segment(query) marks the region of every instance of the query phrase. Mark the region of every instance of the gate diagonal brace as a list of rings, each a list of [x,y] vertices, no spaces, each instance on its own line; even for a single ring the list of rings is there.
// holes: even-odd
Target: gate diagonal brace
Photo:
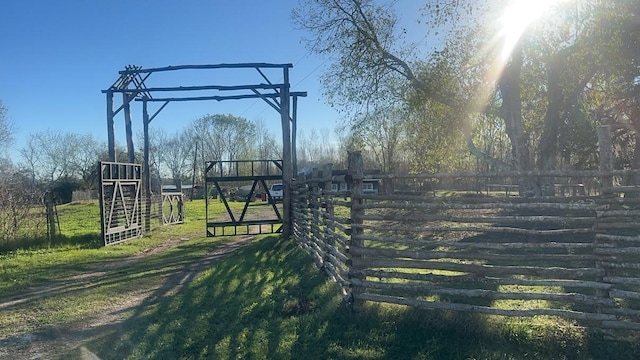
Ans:
[[[207,236],[274,233],[282,231],[283,218],[275,203],[267,190],[268,188],[267,181],[276,182],[282,182],[282,160],[241,160],[239,161],[212,161],[206,163],[206,180],[205,185],[206,193],[209,194],[208,187],[212,183],[225,208],[230,221],[222,221],[210,218],[209,209],[210,196],[207,195],[206,209],[207,215]],[[259,184],[266,193],[263,199],[267,201],[266,205],[270,206],[275,217],[266,219],[247,219],[251,203],[256,197]],[[237,184],[250,182],[250,190],[239,198],[234,194],[229,198],[222,184],[229,183]],[[239,216],[234,212],[229,203],[233,199],[245,201]],[[257,208],[260,204],[251,206]],[[232,229],[230,234],[228,228]]]
[[[128,163],[103,162],[99,163],[100,202],[103,245],[111,245],[142,236],[143,232],[141,220],[141,176],[140,165]]]

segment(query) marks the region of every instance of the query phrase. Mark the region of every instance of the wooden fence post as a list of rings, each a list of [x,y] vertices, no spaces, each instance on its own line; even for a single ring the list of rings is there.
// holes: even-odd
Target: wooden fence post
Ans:
[[[299,178],[297,174],[292,180],[292,235],[294,240],[299,241],[297,229],[299,229],[299,205],[300,201],[299,196],[300,196],[299,189]],[[255,191],[258,192],[258,186]]]
[[[324,185],[323,188],[324,191],[323,196],[323,201],[325,208],[324,218],[325,226],[325,243],[331,246],[335,246],[335,242],[333,233],[335,232],[334,217],[334,213],[333,200],[331,194],[332,172],[332,168],[333,164],[326,164],[323,168],[323,179],[322,181]]]
[[[602,125],[597,128],[597,132],[599,153],[599,169],[602,173],[600,180],[601,183],[600,196],[605,199],[602,189],[613,187],[613,178],[612,174],[613,166],[613,148],[611,136],[611,125]],[[601,270],[601,273],[596,276],[596,282],[604,282],[604,277],[606,276],[607,268],[603,266],[602,261],[599,255],[596,255],[596,269]],[[595,294],[600,297],[609,297],[609,293],[607,290],[597,289]],[[602,231],[607,232],[607,230],[602,230],[598,228],[599,221],[596,217],[595,229],[597,234]],[[594,245],[597,249],[599,242],[598,236],[596,234]]]
[[[311,178],[312,174],[305,177],[305,187],[304,200],[302,204],[304,211],[304,236],[305,241],[310,241],[313,224],[312,221],[312,198],[313,194],[312,183]]]
[[[319,186],[320,176],[318,168],[312,168],[312,175],[311,180],[309,183],[309,187],[310,195],[309,202],[311,213],[312,218],[311,229],[312,237],[313,241],[317,244],[321,242],[320,225],[320,216],[321,206],[319,198],[320,198],[320,190]],[[320,254],[323,259],[324,259],[324,254]]]
[[[48,229],[48,239],[50,243],[55,237],[56,235],[55,207],[54,204],[53,192],[49,190],[45,192],[45,202],[46,214]]]
[[[361,194],[362,196],[362,182],[364,170],[364,166],[361,152],[357,151],[348,153],[348,168],[346,180],[350,187],[351,199],[350,220],[351,218],[351,228],[349,248],[351,250],[363,247],[364,241],[359,237],[363,232],[363,221],[364,209],[360,206],[362,203]],[[350,260],[349,277],[364,280],[361,270],[361,255],[355,255],[350,251]],[[352,306],[356,309],[362,306],[364,302],[358,297],[363,291],[362,287],[358,286],[352,286],[350,298],[352,302]]]
[[[149,233],[151,229],[151,202],[150,157],[149,125],[151,121],[149,117],[147,100],[143,100],[143,122],[144,144],[144,157],[143,172],[142,176],[143,180],[143,193],[145,197],[144,230],[145,233]]]
[[[597,128],[597,132],[599,152],[599,158],[600,162],[599,166],[601,172],[610,173],[613,169],[613,147],[611,137],[611,125],[602,125]],[[609,187],[613,187],[613,176],[606,174],[601,177],[601,188]]]

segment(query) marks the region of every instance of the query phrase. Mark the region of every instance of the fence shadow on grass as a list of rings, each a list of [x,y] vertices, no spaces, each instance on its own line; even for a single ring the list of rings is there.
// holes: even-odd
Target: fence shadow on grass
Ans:
[[[306,256],[293,242],[270,236],[240,249],[231,254],[215,254],[195,264],[177,253],[153,259],[157,266],[183,266],[183,270],[172,275],[139,306],[129,310],[133,314],[118,326],[106,325],[110,332],[86,344],[87,349],[103,359],[126,358],[206,358],[227,359],[242,358],[315,359],[334,358],[338,359],[427,358],[449,359],[468,358],[520,358],[524,353],[533,358],[602,358],[612,354],[598,339],[559,332],[533,335],[531,329],[500,326],[480,315],[436,311],[429,311],[379,304],[368,304],[356,313],[345,304],[335,284],[321,275]],[[637,347],[626,345],[616,349],[617,358],[635,358]],[[185,254],[192,252],[197,245],[186,245],[183,249]]]

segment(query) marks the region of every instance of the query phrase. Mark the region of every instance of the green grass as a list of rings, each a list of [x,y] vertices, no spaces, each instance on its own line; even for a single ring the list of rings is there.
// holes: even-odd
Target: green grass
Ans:
[[[0,249],[0,296],[8,295],[27,287],[47,283],[53,279],[76,275],[90,270],[101,263],[118,261],[144,250],[160,246],[169,237],[185,237],[204,236],[205,231],[204,227],[206,216],[204,199],[194,201],[185,201],[185,223],[180,225],[166,226],[154,224],[150,235],[142,239],[138,239],[107,247],[102,247],[99,205],[97,201],[78,202],[58,206],[58,214],[60,235],[50,241],[46,239],[21,239],[4,249]],[[211,201],[209,211],[210,218],[227,214],[223,204],[217,201]],[[241,211],[244,203],[230,202],[230,207],[235,211]]]
[[[123,329],[87,344],[88,349],[104,359],[139,358],[186,359],[201,358],[224,359],[519,359],[595,359],[605,358],[632,359],[638,354],[638,347],[630,344],[617,344],[615,349],[609,349],[610,344],[579,330],[557,327],[548,320],[528,319],[520,320],[442,312],[421,311],[398,306],[369,304],[356,313],[344,303],[336,285],[320,274],[307,257],[293,242],[271,236],[255,242],[204,272],[179,293],[145,305],[135,311],[124,325]]]
[[[108,263],[115,263],[142,251],[147,251],[162,245],[168,238],[200,235],[204,235],[204,200],[187,203],[188,219],[182,226],[154,226],[150,235],[140,239],[136,239],[113,246],[103,247],[100,237],[100,209],[97,201],[72,203],[58,206],[58,214],[61,234],[50,241],[35,242],[29,241],[19,242],[11,247],[23,246],[15,250],[0,252],[0,296],[10,295],[27,287],[50,283],[56,279],[72,276],[95,270],[95,268]]]
[[[74,336],[90,339],[82,344],[101,359],[437,359],[633,359],[640,357],[640,345],[636,343],[611,343],[578,327],[568,327],[548,316],[522,319],[448,312],[418,310],[400,306],[370,303],[355,312],[345,302],[336,285],[314,266],[309,257],[292,241],[274,235],[260,237],[224,259],[203,261],[204,256],[231,238],[204,238],[204,203],[195,201],[186,203],[186,221],[184,225],[157,228],[151,236],[104,248],[80,242],[62,241],[51,247],[10,252],[0,257],[0,298],[39,284],[58,284],[62,278],[94,273],[90,280],[64,286],[34,301],[3,309],[0,313],[0,339],[27,334],[55,334],[58,326],[74,329],[98,314],[109,314],[114,304],[126,303],[132,296],[145,296],[140,306],[124,307],[124,322],[116,326],[104,326],[78,331]],[[81,225],[95,220],[89,214],[91,203],[59,208],[63,233],[70,238],[95,235],[96,225]],[[186,282],[180,289],[164,285],[176,272],[194,264],[200,265],[204,271],[179,272],[180,280],[187,274]],[[164,250],[163,244],[174,238],[190,238]],[[154,250],[159,251],[133,261],[130,256]],[[74,350],[60,358],[80,358],[80,351]]]
[[[93,200],[91,201],[86,201],[70,203],[57,206],[57,210],[60,228],[60,233],[64,236],[75,236],[87,234],[99,234],[101,230],[100,219],[100,207],[97,200]]]

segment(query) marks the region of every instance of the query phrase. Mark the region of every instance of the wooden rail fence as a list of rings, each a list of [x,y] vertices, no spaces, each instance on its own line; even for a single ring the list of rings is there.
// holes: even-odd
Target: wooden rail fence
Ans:
[[[507,194],[503,187],[494,191],[454,190],[437,186],[417,186],[413,192],[401,184],[452,184],[485,182],[496,184],[497,174],[430,174],[377,176],[389,191],[366,195],[362,193],[362,161],[358,153],[351,153],[349,160],[349,192],[331,192],[331,166],[316,171],[307,179],[299,177],[294,181],[293,236],[321,268],[334,278],[355,307],[366,301],[385,302],[424,308],[462,311],[509,316],[556,316],[598,329],[640,330],[640,186],[606,186],[612,178],[624,179],[634,174],[630,171],[592,172],[554,172],[527,174],[563,184],[591,184],[587,190],[582,186],[568,187],[579,191],[558,191],[554,196],[518,197],[518,190],[511,185]],[[503,178],[516,179],[524,174],[506,174]]]

